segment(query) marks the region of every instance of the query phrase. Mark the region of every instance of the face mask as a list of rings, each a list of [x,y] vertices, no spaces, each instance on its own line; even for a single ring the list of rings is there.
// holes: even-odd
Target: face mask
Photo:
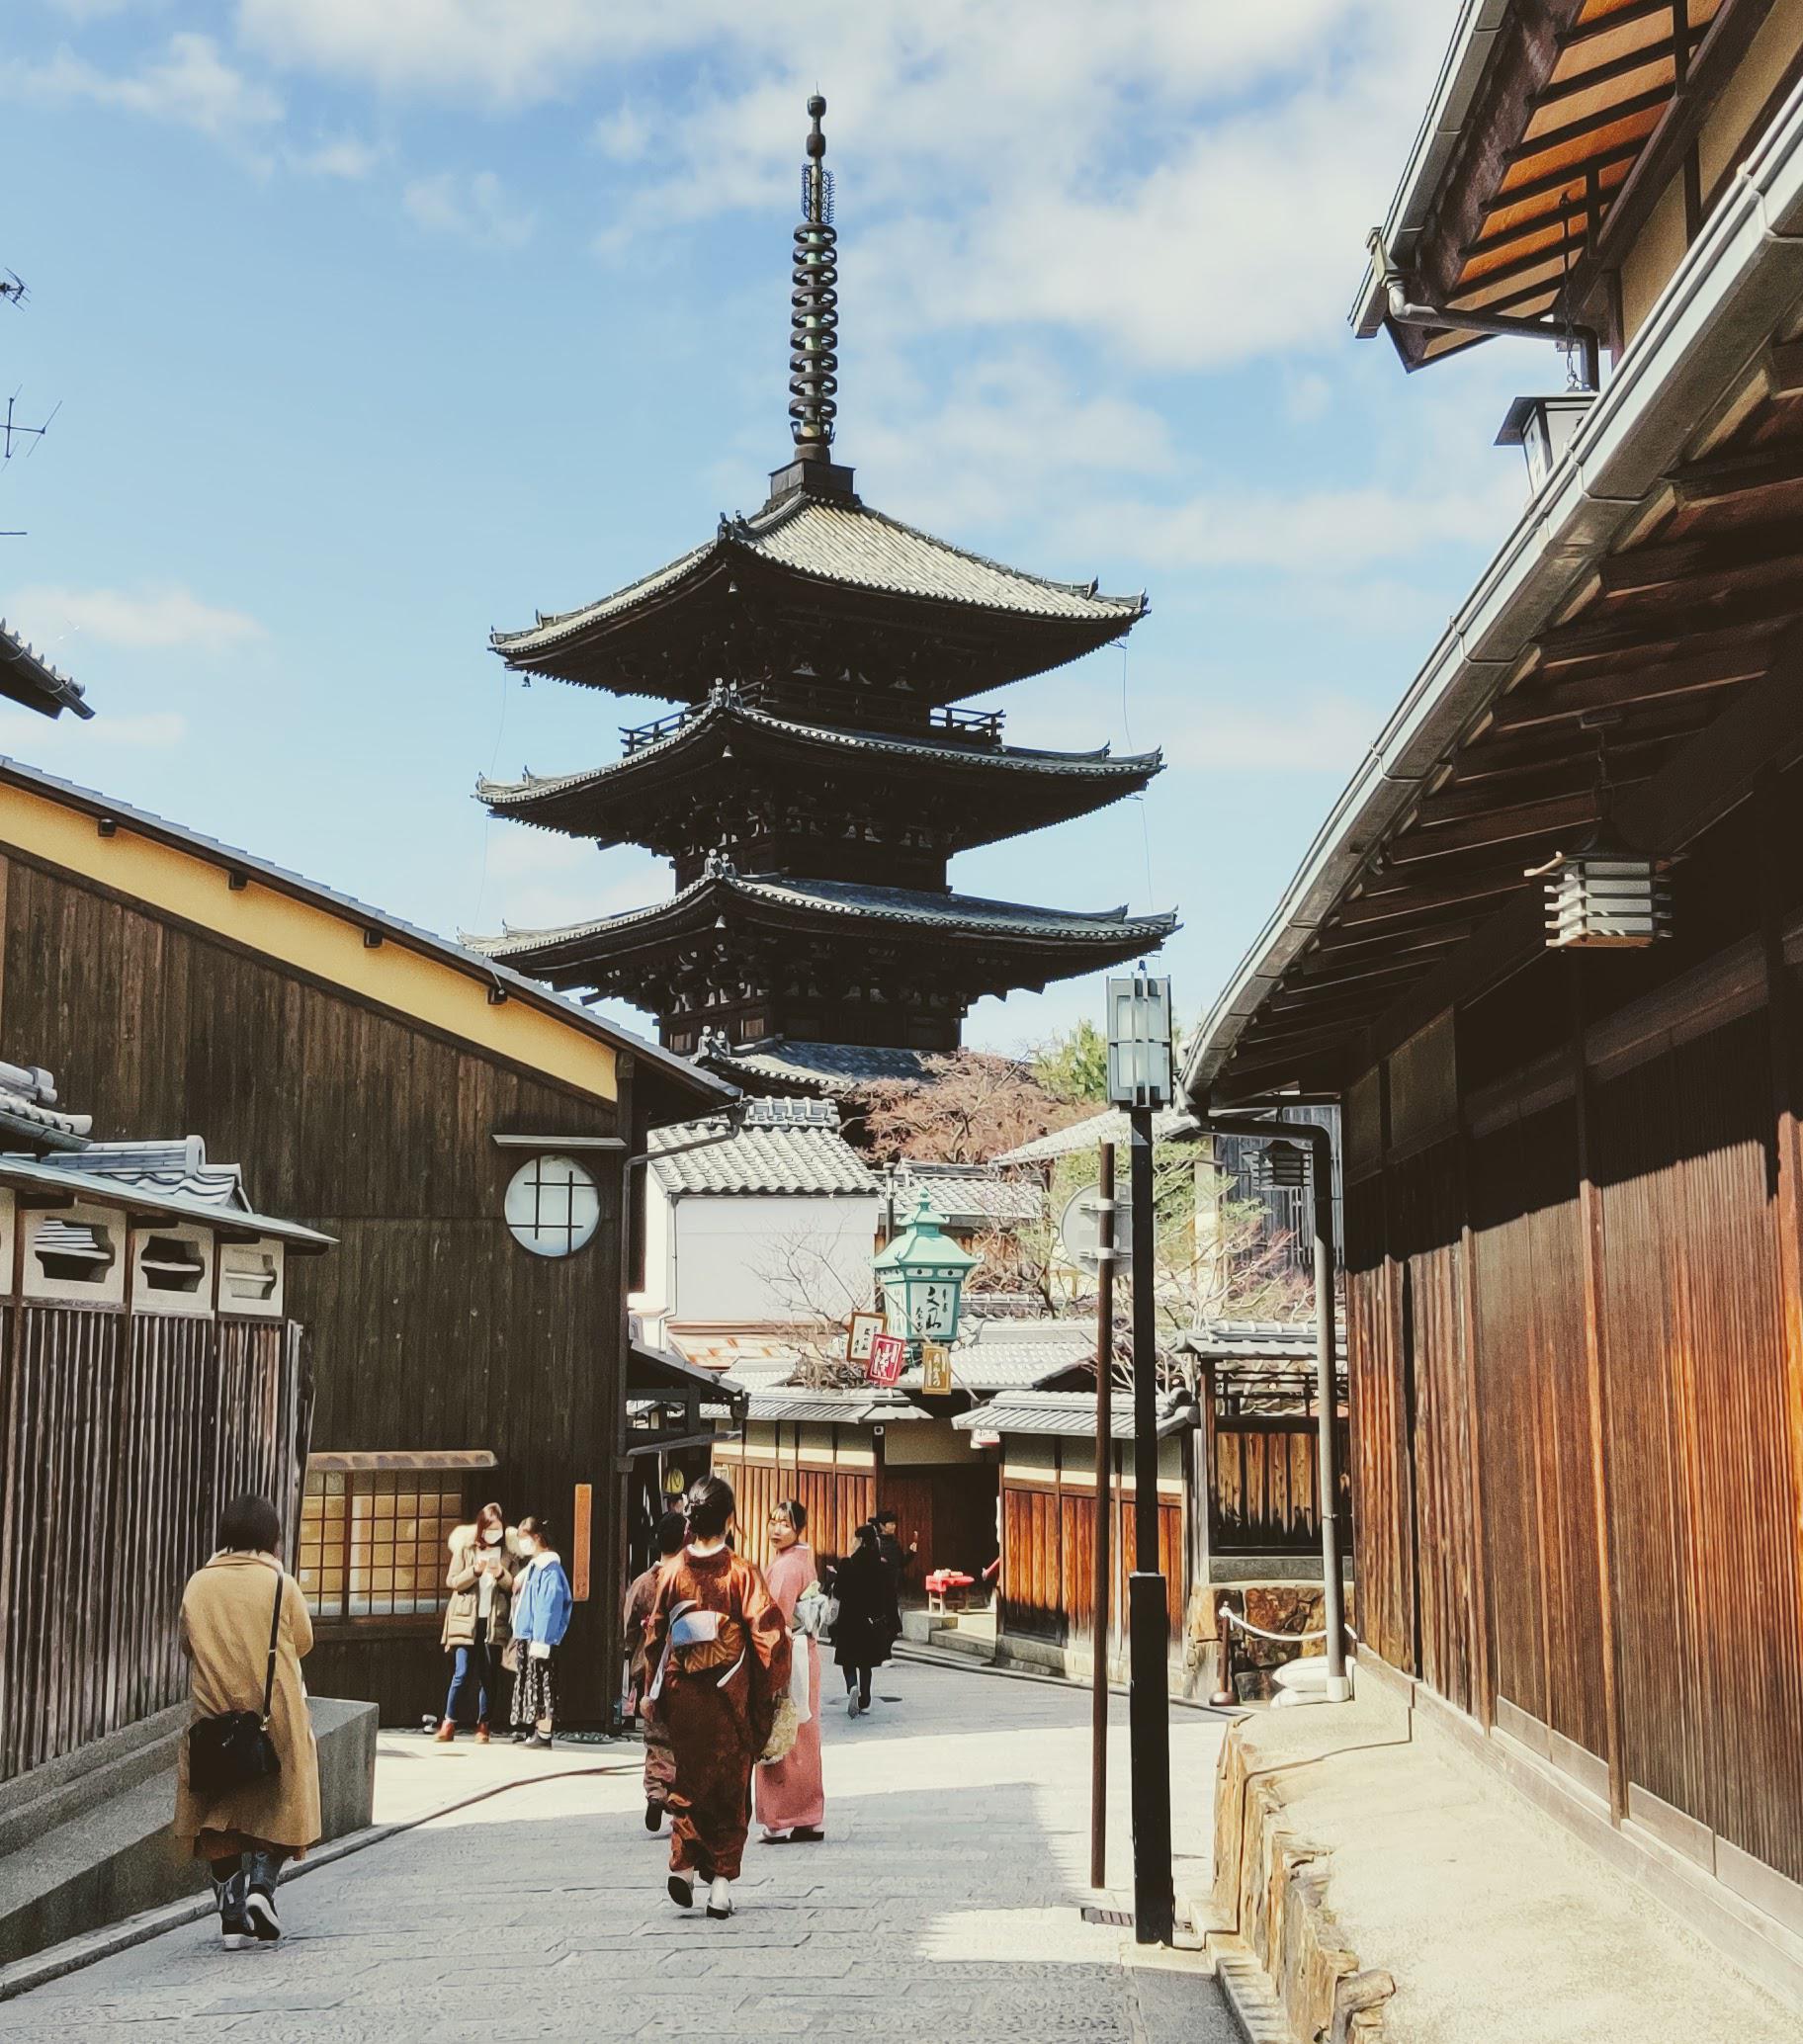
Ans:
[[[484,1532],[483,1539],[486,1545],[498,1545],[503,1538],[502,1529],[492,1528]]]

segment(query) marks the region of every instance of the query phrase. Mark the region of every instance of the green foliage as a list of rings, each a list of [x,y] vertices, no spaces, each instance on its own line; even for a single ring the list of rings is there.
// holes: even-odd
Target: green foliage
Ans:
[[[1095,1024],[1084,1018],[1069,1031],[1053,1036],[1033,1052],[1031,1069],[1040,1086],[1060,1100],[1072,1103],[1104,1103],[1106,1098],[1107,1047],[1105,1038]]]

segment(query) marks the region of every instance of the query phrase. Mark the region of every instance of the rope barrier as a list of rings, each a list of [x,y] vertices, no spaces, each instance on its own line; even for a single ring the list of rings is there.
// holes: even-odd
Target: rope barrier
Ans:
[[[1289,1634],[1270,1631],[1256,1625],[1237,1613],[1225,1603],[1218,1607],[1218,1616],[1245,1632],[1272,1642],[1287,1644],[1327,1638],[1327,1627],[1301,1633]]]

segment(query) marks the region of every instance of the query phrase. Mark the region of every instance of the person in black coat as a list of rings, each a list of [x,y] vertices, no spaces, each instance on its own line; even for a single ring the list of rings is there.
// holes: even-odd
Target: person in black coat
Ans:
[[[894,1601],[875,1527],[867,1523],[856,1528],[854,1549],[838,1566],[833,1586],[839,1609],[833,1625],[834,1658],[845,1676],[849,1716],[854,1718],[871,1707],[873,1669],[888,1659],[896,1637]]]

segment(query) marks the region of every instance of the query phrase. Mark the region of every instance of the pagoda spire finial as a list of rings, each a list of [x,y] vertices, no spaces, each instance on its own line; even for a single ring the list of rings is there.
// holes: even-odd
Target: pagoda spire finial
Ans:
[[[813,124],[806,142],[807,160],[803,168],[802,220],[794,230],[789,414],[797,458],[808,463],[829,463],[837,405],[837,280],[832,174],[824,168],[825,141],[821,122],[827,103],[817,92],[806,104]]]

